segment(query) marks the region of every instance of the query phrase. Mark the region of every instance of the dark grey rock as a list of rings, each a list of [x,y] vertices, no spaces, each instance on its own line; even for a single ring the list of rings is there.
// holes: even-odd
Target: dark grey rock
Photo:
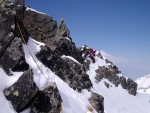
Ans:
[[[59,26],[58,33],[60,36],[67,37],[72,41],[72,40],[70,36],[70,32],[66,25],[66,24],[63,18],[62,18]]]
[[[18,6],[19,5],[24,5],[23,2],[23,0],[22,1],[18,0],[16,1],[18,5],[12,5],[14,4],[7,0],[5,6],[0,8],[0,64],[4,69],[7,73],[8,74],[10,74],[10,71],[24,71],[28,69],[29,69],[29,67],[27,63],[25,61],[24,53],[22,47],[21,41],[18,37],[20,37],[16,32],[17,32],[16,26],[16,11]],[[28,34],[27,38],[29,36]],[[15,36],[19,36],[17,37]],[[19,12],[19,9],[18,10]]]
[[[64,37],[57,35],[47,40],[46,44],[51,50],[55,52],[60,56],[64,55],[69,56],[71,56],[77,60],[81,63],[85,62],[84,61],[80,52],[76,47],[75,44]]]
[[[22,43],[20,39],[19,38],[15,38],[10,45],[6,50],[6,51],[2,57],[0,59],[0,64],[3,68],[8,74],[12,74],[9,72],[14,71],[24,71],[28,69],[29,69],[29,65],[26,63],[25,59],[25,55],[22,47]]]
[[[91,80],[90,82],[89,76],[85,73],[84,68],[83,66],[73,61],[68,59],[64,59],[64,60],[55,53],[51,51],[48,47],[44,46],[40,49],[42,50],[36,54],[37,57],[43,64],[49,68],[57,75],[62,79],[69,84],[69,86],[73,88],[75,91],[76,89],[80,92],[83,89],[90,89],[92,85]]]
[[[104,85],[108,88],[110,87],[110,84],[104,81]]]
[[[100,95],[95,93],[92,93],[92,95],[89,99],[89,102],[94,109],[99,113],[104,113],[104,100],[103,96]]]
[[[106,63],[114,64],[112,62],[107,59],[105,59]]]
[[[24,110],[36,95],[38,91],[38,89],[36,85],[33,80],[33,74],[31,70],[28,70],[24,72],[22,76],[18,79],[18,81],[8,88],[4,90],[4,95],[6,96],[7,100],[11,101],[12,104],[14,108],[17,112],[20,112]]]
[[[103,78],[107,79],[116,86],[119,86],[117,85],[122,84],[120,85],[130,93],[128,94],[136,95],[137,86],[137,82],[136,84],[133,80],[129,79],[126,80],[126,78],[122,76],[120,78],[117,74],[121,73],[115,65],[109,65],[109,67],[103,67],[105,66],[99,67],[96,71],[97,75],[96,75],[95,79],[100,82]]]
[[[120,76],[120,82],[122,87],[125,89],[127,88],[126,84],[127,84],[126,82],[126,78],[122,76],[121,78]]]
[[[41,91],[39,91],[38,95],[32,104],[31,108],[31,112],[29,113],[60,113],[61,109],[61,106],[62,100],[56,85],[56,83],[50,83],[50,85],[45,90]]]
[[[15,38],[7,49],[5,53],[1,58],[0,61],[0,63],[3,67],[6,72],[9,73],[10,68],[12,71],[23,71],[29,69],[29,67],[25,60],[25,56],[23,51],[22,44],[21,40],[19,38]]]
[[[73,77],[71,77],[76,85],[77,86],[78,85],[77,89],[80,93],[82,89],[91,89],[89,88],[93,85],[92,84],[89,78],[89,77],[86,72],[85,69],[85,67],[83,65],[79,64],[76,62],[75,62],[72,60],[68,58],[63,58],[64,62],[68,63],[70,67],[70,71],[71,69],[73,73],[72,75],[71,73],[67,75],[71,76]]]
[[[103,57],[99,51],[96,55],[98,57],[102,59],[103,59]]]
[[[26,10],[25,12],[24,19],[23,21],[24,25],[27,29],[31,35],[31,37],[38,41],[43,42],[53,51],[54,51],[61,56],[62,55],[68,55],[73,57],[79,61],[81,63],[83,63],[83,59],[80,52],[76,47],[72,40],[69,36],[69,30],[66,26],[64,22],[61,22],[60,26],[58,29],[56,21],[51,17],[47,16],[48,15],[38,13],[31,10]],[[69,38],[70,40],[66,39]]]
[[[95,77],[97,81],[101,81],[102,78],[106,78],[116,86],[118,86],[118,85],[120,81],[119,76],[116,74],[119,74],[119,71],[115,68],[114,67],[116,66],[109,66],[109,68],[107,67],[102,66],[104,67],[98,67],[100,68],[96,70],[97,76]]]
[[[14,8],[1,8],[0,6],[0,57],[4,54],[7,48],[15,37],[13,33],[13,29],[14,28],[10,27],[15,25],[15,15],[12,13],[13,9]]]
[[[29,32],[32,38],[33,38],[38,41],[46,43],[47,41],[47,39],[52,38],[57,33],[57,29],[58,30],[56,21],[55,20],[54,21],[52,17],[48,16],[45,14],[38,13],[29,9],[30,10],[26,10],[24,14],[24,17],[23,22],[25,27]]]
[[[137,83],[132,80],[129,78],[127,80],[127,89],[130,95],[131,94],[135,96],[136,95],[137,87]]]

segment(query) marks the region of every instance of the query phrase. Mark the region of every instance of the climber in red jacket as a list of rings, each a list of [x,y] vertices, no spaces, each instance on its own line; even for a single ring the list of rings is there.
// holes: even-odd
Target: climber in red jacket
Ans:
[[[94,60],[95,53],[96,51],[92,49],[90,49],[89,52],[89,58],[91,59],[92,63],[95,63],[95,58]]]

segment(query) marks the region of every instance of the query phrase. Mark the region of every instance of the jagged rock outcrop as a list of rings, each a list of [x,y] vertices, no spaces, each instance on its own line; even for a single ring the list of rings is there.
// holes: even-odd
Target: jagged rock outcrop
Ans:
[[[132,80],[128,78],[127,80],[125,77],[121,76],[121,77],[118,75],[116,75],[120,73],[120,72],[117,67],[113,65],[109,65],[109,68],[104,66],[101,67],[101,65],[96,71],[97,74],[95,78],[97,81],[101,81],[103,78],[107,79],[116,86],[119,86],[117,85],[122,84],[120,85],[130,93],[128,94],[136,95],[137,85],[137,83],[136,83]]]
[[[7,48],[15,37],[13,33],[15,22],[14,15],[15,17],[15,11],[13,10],[14,6],[8,6],[5,4],[2,8],[0,5],[0,57],[4,54]]]
[[[25,60],[25,56],[22,45],[21,39],[17,38],[15,38],[11,43],[7,49],[6,50],[4,54],[0,59],[0,64],[6,72],[10,75],[11,75],[11,71],[24,71],[28,69],[29,69],[29,65],[27,64]]]
[[[71,56],[76,59],[81,63],[83,63],[83,61],[84,61],[80,52],[76,47],[74,43],[69,40],[65,37],[64,37],[57,35],[56,36],[51,38],[51,39],[48,40],[47,44],[48,48],[49,46],[51,50],[55,52],[60,56],[64,55],[69,56]]]
[[[23,51],[22,47],[22,43],[20,39],[21,38],[18,38],[15,32],[16,31],[15,26],[16,28],[16,17],[15,19],[16,14],[16,10],[13,9],[16,8],[13,4],[8,1],[6,1],[4,6],[0,8],[0,16],[1,20],[0,25],[0,64],[3,68],[7,74],[11,75],[11,71],[24,71],[28,69],[29,69],[29,67],[25,60],[24,52]]]
[[[70,67],[70,71],[71,69],[73,73],[74,74],[70,73],[69,72],[68,77],[70,76],[71,77],[70,80],[71,83],[70,84],[71,87],[76,88],[74,87],[78,86],[77,89],[80,93],[82,89],[91,89],[89,88],[93,85],[92,84],[89,78],[89,74],[88,76],[85,70],[85,67],[82,65],[68,58],[64,57],[63,59],[65,63],[68,63]],[[68,72],[66,74],[66,76],[69,71],[69,70],[68,70]],[[72,74],[72,78],[71,76]]]
[[[43,42],[53,51],[54,51],[59,55],[68,55],[73,57],[79,61],[81,63],[83,63],[83,59],[80,52],[76,47],[74,43],[72,41],[71,37],[69,36],[70,34],[69,29],[67,28],[65,23],[63,19],[61,22],[59,27],[58,29],[57,24],[55,20],[54,21],[52,17],[45,15],[47,14],[38,13],[27,8],[24,14],[24,18],[23,22],[25,26],[31,35],[32,38],[38,41]]]
[[[104,113],[104,97],[95,93],[92,93],[91,97],[89,98],[89,102],[94,109],[99,113]]]
[[[32,102],[33,97],[34,99],[38,91],[38,89],[35,83],[34,82],[33,78],[33,74],[31,70],[27,70],[29,71],[25,71],[22,76],[18,79],[18,81],[8,88],[4,90],[4,95],[6,96],[7,100],[11,101],[12,104],[14,108],[17,112],[21,112],[22,110],[26,109],[26,108],[28,105],[31,100]]]
[[[96,70],[97,76],[95,77],[97,81],[101,81],[101,79],[106,78],[110,81],[116,86],[118,86],[119,82],[120,84],[119,77],[117,74],[119,74],[118,68],[115,66],[110,65],[109,68],[104,66],[100,67],[98,67],[100,68]]]
[[[38,95],[32,104],[31,108],[31,112],[29,113],[60,113],[61,109],[61,106],[62,100],[60,96],[59,92],[57,88],[56,83],[50,83],[50,84],[45,90],[41,91],[38,92]]]
[[[75,90],[81,91],[83,89],[90,89],[92,85],[88,75],[85,73],[81,65],[78,64],[74,62],[69,60],[70,59],[66,59],[64,60],[55,53],[50,50],[47,46],[43,46],[41,49],[41,51],[36,54],[37,58],[46,66],[49,68],[57,75],[66,82]]]
[[[70,31],[67,27],[63,18],[62,18],[59,26],[58,33],[59,35],[65,37],[69,38],[70,41],[72,41],[72,38],[70,36]]]
[[[26,27],[30,34],[32,38],[38,41],[40,41],[46,43],[47,43],[47,39],[52,38],[57,33],[57,29],[58,30],[56,21],[55,20],[54,21],[52,17],[45,15],[47,14],[38,13],[27,8],[25,12],[24,13],[24,17],[23,22],[25,27]]]

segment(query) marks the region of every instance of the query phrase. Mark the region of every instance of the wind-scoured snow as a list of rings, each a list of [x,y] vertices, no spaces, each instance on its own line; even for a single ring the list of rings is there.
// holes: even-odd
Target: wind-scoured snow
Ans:
[[[147,75],[138,79],[135,81],[138,85],[138,91],[139,93],[143,93],[150,94],[150,74],[148,75]]]

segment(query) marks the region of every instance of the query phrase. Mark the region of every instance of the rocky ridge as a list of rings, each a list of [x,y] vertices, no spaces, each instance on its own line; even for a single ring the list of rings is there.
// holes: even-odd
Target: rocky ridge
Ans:
[[[13,107],[17,112],[21,112],[27,108],[31,108],[31,113],[59,113],[61,110],[61,106],[62,100],[56,85],[55,83],[50,83],[50,85],[46,88],[41,91],[39,89],[34,82],[34,78],[33,73],[25,59],[25,54],[23,48],[23,40],[19,30],[17,26],[17,22],[21,27],[21,31],[27,44],[28,38],[30,36],[37,41],[45,43],[46,45],[42,47],[40,51],[35,56],[47,67],[51,70],[72,88],[80,93],[83,89],[90,91],[92,87],[92,83],[89,76],[86,72],[89,68],[90,62],[85,64],[81,53],[75,45],[70,36],[70,32],[62,18],[59,28],[56,22],[52,17],[37,12],[25,7],[24,0],[18,0],[13,4],[8,0],[0,7],[0,65],[10,77],[12,71],[17,72],[24,71],[24,72],[17,82],[3,91],[7,99],[12,103]],[[107,60],[106,62],[110,64],[109,67],[99,67],[96,71],[97,74],[95,78],[98,82],[105,78],[117,86],[121,84],[124,89],[127,89],[130,94],[136,95],[137,84],[133,81],[122,76],[121,78],[118,74],[120,73],[117,67]],[[91,97],[89,101],[92,107],[99,113],[104,113],[104,99],[101,95],[91,92],[92,93]],[[62,55],[68,56],[72,57],[78,61],[78,63],[70,59],[62,57]],[[104,59],[99,53],[99,59]]]

